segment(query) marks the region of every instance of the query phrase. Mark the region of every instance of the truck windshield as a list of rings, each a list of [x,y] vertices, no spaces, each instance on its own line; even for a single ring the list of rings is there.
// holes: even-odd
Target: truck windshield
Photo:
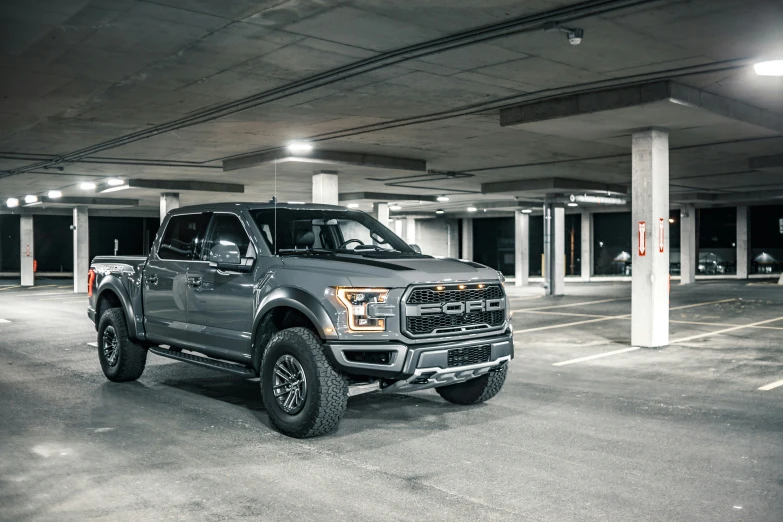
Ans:
[[[330,251],[348,253],[381,252],[397,252],[414,255],[414,250],[390,230],[367,214],[357,211],[298,209],[278,208],[275,215],[274,209],[262,209],[251,211],[264,239],[272,252],[283,253],[307,250],[318,251]]]

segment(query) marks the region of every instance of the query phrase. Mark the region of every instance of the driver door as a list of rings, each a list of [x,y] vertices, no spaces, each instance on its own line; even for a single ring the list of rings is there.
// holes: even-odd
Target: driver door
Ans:
[[[241,361],[251,355],[251,334],[254,310],[254,270],[244,273],[221,270],[210,266],[210,253],[213,247],[223,242],[229,242],[238,246],[242,257],[257,259],[257,250],[245,228],[239,215],[231,213],[214,213],[209,227],[200,258],[197,262],[191,263],[188,272],[188,311],[187,316],[190,344],[207,353],[211,352],[229,359]]]

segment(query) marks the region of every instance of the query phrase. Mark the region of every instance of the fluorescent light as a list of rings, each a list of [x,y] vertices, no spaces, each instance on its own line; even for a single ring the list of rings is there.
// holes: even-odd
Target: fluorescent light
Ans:
[[[61,197],[62,197],[62,192],[58,190],[50,190],[47,195],[49,199],[57,199]]]
[[[103,193],[107,193],[120,191],[125,190],[131,188],[130,186],[126,185],[122,184],[124,185],[115,186],[111,186],[107,188],[103,188],[98,192]]]
[[[287,147],[288,151],[295,154],[305,154],[310,152],[313,150],[313,146],[309,143],[300,141],[295,141],[290,143]]]
[[[389,210],[396,211],[398,211],[402,209],[403,208],[399,205],[390,205],[389,208]]]
[[[80,184],[80,188],[84,190],[93,190],[97,187],[94,183],[90,182],[84,182]]]
[[[469,207],[467,209],[468,212],[476,212],[477,210],[477,208],[473,206]]]
[[[125,182],[122,180],[118,178],[112,178],[107,181],[108,186],[119,186],[124,184]]]
[[[521,213],[529,214],[533,212],[532,209],[522,209]]]
[[[437,201],[442,202],[446,202],[450,200],[451,199],[447,196],[443,195],[437,197]]]
[[[6,202],[7,207],[10,208],[14,208],[19,206],[19,200],[16,198],[8,198]]]
[[[569,202],[567,205],[570,207],[577,207],[578,205],[578,203],[573,202]]]
[[[38,201],[38,197],[35,195],[27,195],[24,197],[24,201],[26,204],[30,204],[35,203]]]
[[[348,206],[346,207],[351,208],[358,208],[360,206],[359,203],[350,203],[346,205]]]
[[[294,205],[305,204],[305,202],[299,201],[288,201],[287,204]]]
[[[439,209],[434,212],[437,214],[445,214],[445,210],[441,209]]]
[[[783,76],[783,60],[772,60],[754,64],[754,69],[757,75],[766,76]]]

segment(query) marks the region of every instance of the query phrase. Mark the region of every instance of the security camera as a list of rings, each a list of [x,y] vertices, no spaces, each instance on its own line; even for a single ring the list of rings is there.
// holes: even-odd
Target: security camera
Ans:
[[[571,45],[578,45],[582,42],[584,31],[581,29],[573,29],[568,31],[567,35],[568,41]]]

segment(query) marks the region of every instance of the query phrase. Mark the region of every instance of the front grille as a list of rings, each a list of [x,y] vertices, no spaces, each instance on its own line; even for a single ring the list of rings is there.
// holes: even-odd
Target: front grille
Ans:
[[[482,346],[477,346],[458,349],[452,349],[448,351],[448,367],[456,367],[482,363],[489,361],[491,356],[491,345],[480,345]]]
[[[477,311],[460,314],[430,313],[418,316],[405,317],[405,326],[408,333],[414,335],[444,335],[474,331],[502,326],[505,319],[505,310]],[[502,287],[497,284],[478,289],[474,283],[473,288],[460,289],[453,287],[438,291],[433,288],[424,287],[414,288],[410,293],[406,301],[406,305],[421,305],[455,303],[464,303],[468,301],[473,301],[497,299],[504,299],[504,293]]]

